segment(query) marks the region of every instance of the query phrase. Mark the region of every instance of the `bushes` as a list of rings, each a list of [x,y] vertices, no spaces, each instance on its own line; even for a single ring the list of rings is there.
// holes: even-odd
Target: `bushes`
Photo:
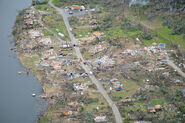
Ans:
[[[16,30],[15,28],[12,32],[12,35],[15,35],[16,34]]]
[[[86,104],[96,103],[100,100],[97,98],[89,98],[86,102]]]
[[[167,26],[168,28],[172,29],[172,34],[179,34],[177,35],[182,34],[184,34],[185,32],[185,17],[180,18],[176,16],[169,16],[162,18],[164,19],[163,26]]]
[[[129,22],[131,21],[126,18],[123,18],[121,25],[121,29],[125,31],[126,32],[132,32],[140,30],[143,30],[143,26],[141,24],[135,25],[134,25]]]
[[[151,40],[153,37],[153,35],[147,32],[144,32],[141,36],[142,39],[147,40]]]
[[[59,7],[64,6],[77,5],[86,5],[90,2],[87,0],[53,0],[53,4]]]
[[[131,24],[128,19],[124,18],[122,21],[121,29],[123,29],[123,30],[128,32],[131,31],[136,31],[137,29],[135,26],[131,25]]]
[[[33,0],[32,3],[33,7],[35,5],[47,4],[49,0]]]

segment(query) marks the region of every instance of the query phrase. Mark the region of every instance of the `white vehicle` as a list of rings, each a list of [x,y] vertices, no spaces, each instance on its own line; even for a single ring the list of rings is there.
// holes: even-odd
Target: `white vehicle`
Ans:
[[[68,29],[71,31],[69,32],[72,32],[72,28]]]
[[[71,46],[68,44],[64,45],[63,44],[61,48],[69,48]]]
[[[91,70],[89,73],[91,76],[93,74]]]
[[[64,34],[60,33],[57,34],[63,38],[65,37]]]

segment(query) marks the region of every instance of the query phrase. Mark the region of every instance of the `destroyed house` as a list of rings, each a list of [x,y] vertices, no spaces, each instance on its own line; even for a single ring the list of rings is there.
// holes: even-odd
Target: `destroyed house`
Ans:
[[[92,33],[95,37],[99,37],[102,36],[102,33],[97,31]]]
[[[148,104],[147,109],[149,113],[154,113],[158,111],[161,111],[162,109],[161,105],[149,105]]]
[[[48,50],[47,50],[42,53],[42,54],[44,57],[55,56],[57,55],[55,51],[52,49]]]
[[[41,38],[38,43],[41,45],[47,45],[52,43],[51,38],[47,37],[43,37],[45,38]]]
[[[31,39],[32,38],[33,39],[41,37],[42,35],[41,31],[37,30],[29,30],[28,33]]]
[[[94,121],[97,122],[105,122],[106,120],[106,116],[98,116],[94,118]]]
[[[57,61],[51,61],[53,62],[49,65],[55,69],[60,69],[62,64],[61,62]]]

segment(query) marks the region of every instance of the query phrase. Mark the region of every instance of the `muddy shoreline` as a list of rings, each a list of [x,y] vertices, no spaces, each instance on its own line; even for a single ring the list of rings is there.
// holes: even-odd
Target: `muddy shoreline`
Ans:
[[[13,36],[13,40],[15,48],[15,49],[12,50],[16,50],[16,56],[18,60],[24,68],[26,68],[26,72],[29,72],[27,73],[32,74],[41,85],[42,91],[43,93],[40,95],[45,94],[46,94],[44,90],[43,85],[42,77],[34,74],[33,73],[30,68],[29,68],[25,66],[23,61],[20,59],[22,59],[21,54],[19,51],[20,50],[18,46],[16,44],[19,39],[17,38],[18,34],[12,34]],[[43,117],[44,113],[48,110],[50,106],[49,102],[49,98],[44,98],[47,102],[49,104],[45,104],[47,105],[47,108],[46,108],[41,112],[40,113],[37,117],[36,122],[37,122]],[[17,26],[19,26],[15,21],[13,28],[14,30],[18,30],[20,31],[19,29],[21,28]],[[29,8],[21,10],[21,12],[23,12],[28,9],[30,8],[29,6]],[[16,19],[17,18],[21,17],[21,15],[17,15]],[[39,95],[38,95],[37,96],[41,96]],[[42,97],[38,97],[40,98]],[[23,56],[23,53],[22,54]]]

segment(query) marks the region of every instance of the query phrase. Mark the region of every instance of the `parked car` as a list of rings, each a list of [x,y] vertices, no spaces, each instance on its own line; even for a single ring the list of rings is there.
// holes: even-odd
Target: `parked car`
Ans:
[[[67,54],[62,54],[62,56],[67,56]]]
[[[69,12],[70,15],[74,14],[72,13],[74,12]]]

